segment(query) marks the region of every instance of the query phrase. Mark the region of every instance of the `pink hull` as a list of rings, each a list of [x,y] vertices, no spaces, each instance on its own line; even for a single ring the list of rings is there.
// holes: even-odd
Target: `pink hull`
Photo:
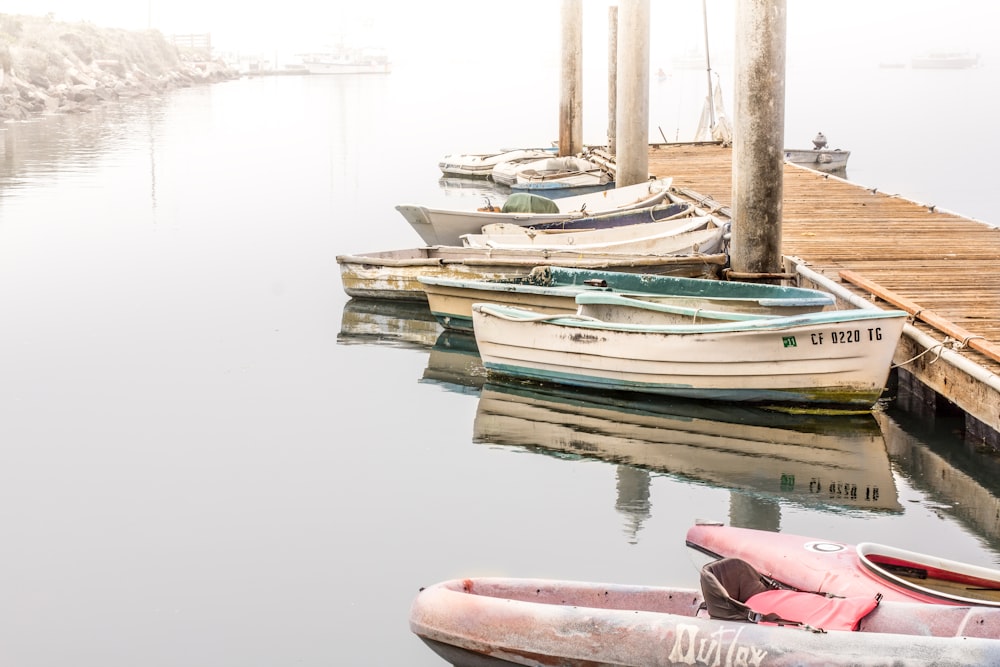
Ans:
[[[993,602],[947,597],[923,592],[894,577],[880,576],[862,561],[857,546],[815,538],[758,530],[707,524],[694,526],[688,530],[686,541],[689,548],[708,557],[736,557],[747,561],[763,574],[801,590],[826,592],[847,597],[882,594],[885,601],[918,602],[941,604],[999,606]],[[986,582],[997,582],[1000,572],[907,552],[902,552],[921,559],[920,563],[932,563],[931,568],[951,565],[977,571],[979,577],[994,575],[992,579],[981,579]]]

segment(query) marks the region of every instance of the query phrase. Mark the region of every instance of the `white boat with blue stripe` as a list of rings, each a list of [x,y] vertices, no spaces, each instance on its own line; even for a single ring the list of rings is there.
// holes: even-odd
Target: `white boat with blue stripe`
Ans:
[[[578,312],[571,314],[547,314],[488,303],[474,303],[472,317],[477,344],[485,368],[491,373],[538,381],[602,389],[650,393],[714,400],[870,408],[881,397],[907,314],[899,310],[852,309],[777,316],[687,308],[614,294],[586,293],[577,295]]]

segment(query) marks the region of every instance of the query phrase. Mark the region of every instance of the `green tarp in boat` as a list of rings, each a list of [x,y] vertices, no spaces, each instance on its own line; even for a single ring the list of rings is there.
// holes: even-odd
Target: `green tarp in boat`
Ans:
[[[552,200],[535,194],[527,193],[512,193],[502,207],[502,213],[559,213],[559,209],[556,203]]]

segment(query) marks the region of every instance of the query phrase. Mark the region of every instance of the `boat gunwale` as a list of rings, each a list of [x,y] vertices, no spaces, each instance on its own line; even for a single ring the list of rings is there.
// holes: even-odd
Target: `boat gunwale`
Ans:
[[[965,604],[980,606],[1000,607],[1000,600],[992,600],[976,597],[967,597],[924,586],[893,573],[884,566],[888,563],[880,563],[872,558],[878,556],[927,571],[928,579],[936,579],[953,583],[973,585],[989,585],[993,588],[1000,589],[1000,570],[979,566],[872,542],[862,542],[855,545],[855,551],[862,566],[878,578],[887,580],[898,586],[939,599]]]
[[[669,306],[669,311],[694,317],[700,316],[728,320],[720,323],[684,324],[636,324],[589,319],[576,315],[540,315],[532,310],[481,302],[473,304],[473,311],[516,322],[533,323],[541,322],[558,326],[645,333],[678,334],[716,333],[795,329],[812,326],[871,321],[905,319],[908,315],[905,311],[857,309],[815,312],[788,316],[760,316],[749,320],[733,321],[732,313],[717,311],[713,312],[699,309]],[[581,306],[591,301],[591,297],[619,297],[620,305],[650,310],[660,310],[665,307],[650,308],[661,305],[632,299],[632,303],[626,302],[627,298],[612,294],[595,294],[586,293],[577,295],[576,303]],[[594,298],[593,303],[603,303]]]

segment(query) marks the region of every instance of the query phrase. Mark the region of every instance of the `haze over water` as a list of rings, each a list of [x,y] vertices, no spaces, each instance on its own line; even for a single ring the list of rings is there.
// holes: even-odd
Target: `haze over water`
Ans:
[[[511,76],[483,62],[451,63],[443,81],[403,62],[388,77],[278,77],[239,80],[69,116],[5,126],[0,167],[0,360],[0,521],[6,545],[0,556],[0,663],[28,667],[355,665],[443,665],[408,631],[406,612],[419,587],[447,578],[490,574],[696,586],[697,576],[683,548],[684,531],[699,517],[853,542],[873,540],[990,566],[1000,561],[994,465],[966,452],[950,419],[928,428],[895,411],[872,418],[810,422],[741,408],[658,401],[657,406],[602,406],[596,398],[546,393],[526,398],[503,387],[486,386],[469,340],[444,336],[422,311],[347,303],[335,255],[416,246],[420,240],[392,207],[403,202],[465,204],[480,192],[440,188],[436,164],[441,155],[484,147],[545,144],[555,136],[558,91],[546,70],[521,69],[516,89],[538,92],[537,110],[507,91]],[[869,65],[833,77],[789,71],[786,139],[807,143],[818,129],[851,153],[850,179],[995,222],[1000,212],[983,182],[992,136],[976,141],[995,113],[995,99],[957,106],[961,93],[988,89],[995,69],[927,73]],[[653,88],[651,122],[695,127],[702,98],[672,100]],[[505,414],[526,400],[534,418]],[[856,481],[879,498],[842,491]],[[832,446],[847,452],[828,462],[819,454]],[[899,155],[934,154],[928,164]],[[603,130],[594,119],[587,141]]]

